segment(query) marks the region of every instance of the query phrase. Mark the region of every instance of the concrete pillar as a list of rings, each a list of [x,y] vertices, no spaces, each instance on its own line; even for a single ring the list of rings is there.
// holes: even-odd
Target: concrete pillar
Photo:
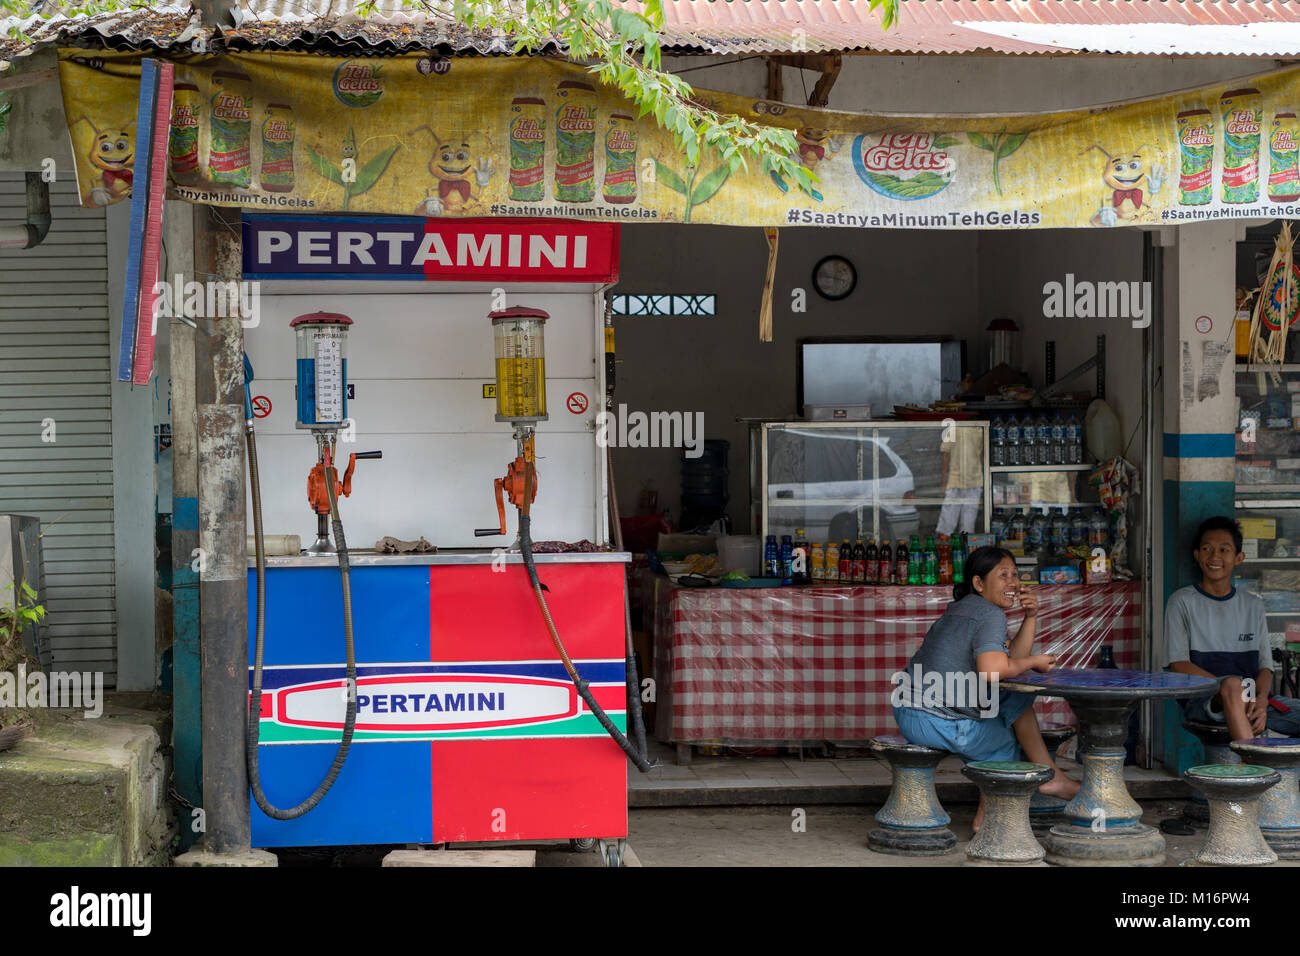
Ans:
[[[1162,348],[1163,436],[1162,587],[1152,593],[1159,605],[1153,637],[1155,666],[1163,664],[1163,606],[1173,592],[1198,580],[1191,556],[1195,531],[1202,520],[1214,514],[1234,514],[1236,412],[1233,343],[1236,276],[1236,243],[1245,236],[1243,222],[1217,221],[1177,227],[1174,243],[1165,249],[1167,303]],[[1166,766],[1178,773],[1200,760],[1200,748],[1194,738],[1182,731],[1175,704],[1169,702],[1164,709],[1163,755]]]
[[[173,759],[176,787],[181,796],[196,807],[202,807],[199,597],[199,578],[194,564],[199,546],[198,521],[198,471],[195,400],[194,329],[185,322],[173,317],[170,322],[170,351],[172,444],[173,570]],[[161,277],[171,284],[179,274],[185,282],[194,280],[193,233],[193,209],[186,203],[169,201],[165,215],[168,275]],[[181,815],[182,848],[188,849],[197,837],[188,814]]]
[[[198,537],[203,562],[200,567],[202,754],[204,806],[206,813],[205,850],[219,855],[247,852],[250,845],[250,812],[244,746],[248,701],[248,657],[244,421],[243,392],[243,333],[240,317],[198,318],[195,336],[195,395],[198,443]],[[238,282],[241,274],[239,213],[197,206],[194,221],[196,279],[200,281]]]

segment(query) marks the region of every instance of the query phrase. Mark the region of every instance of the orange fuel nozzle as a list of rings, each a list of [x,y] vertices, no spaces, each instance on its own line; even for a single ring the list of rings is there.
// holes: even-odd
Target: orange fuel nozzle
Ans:
[[[499,528],[475,529],[475,536],[507,535],[505,511],[505,502],[506,498],[518,509],[524,510],[526,465],[524,456],[520,456],[510,463],[505,476],[494,480],[494,491],[499,521]],[[532,473],[531,492],[527,500],[530,504],[536,498],[537,488],[537,474],[534,468]]]
[[[332,464],[327,465],[328,453],[326,459],[318,462],[309,473],[307,495],[312,510],[319,515],[329,515],[330,507],[326,474],[327,470],[333,475],[338,475]],[[335,479],[335,497],[350,497],[351,483],[356,461],[360,459],[382,459],[382,451],[351,453],[342,483]]]

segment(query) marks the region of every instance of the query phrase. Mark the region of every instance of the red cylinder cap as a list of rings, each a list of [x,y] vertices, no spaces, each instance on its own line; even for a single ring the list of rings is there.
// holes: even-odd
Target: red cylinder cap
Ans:
[[[546,321],[550,317],[548,313],[542,310],[525,306],[516,306],[506,309],[489,313],[488,318],[492,320],[514,318],[539,318]]]
[[[1020,331],[1013,320],[1006,318],[999,318],[992,321],[985,331],[989,332],[1004,331],[1012,331],[1016,332]]]
[[[289,324],[291,328],[303,324],[327,324],[350,325],[354,323],[350,317],[342,314],[319,311],[314,313],[301,315],[291,320]]]

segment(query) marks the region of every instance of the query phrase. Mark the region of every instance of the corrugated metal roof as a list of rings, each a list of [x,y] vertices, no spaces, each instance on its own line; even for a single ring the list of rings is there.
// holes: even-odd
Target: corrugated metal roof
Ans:
[[[1300,53],[1300,45],[1288,34],[1270,44],[1253,38],[1247,43],[1241,26],[1266,27],[1279,23],[1300,23],[1300,3],[1186,0],[901,0],[898,22],[886,32],[867,3],[838,0],[790,0],[762,2],[710,2],[706,0],[665,0],[665,42],[678,47],[694,45],[713,53],[786,52],[799,44],[810,51],[865,50],[899,54],[993,52],[1002,53],[1121,52],[1135,55],[1215,53],[1249,55],[1291,55]],[[1194,41],[1190,32],[1175,29],[1166,34],[1164,27],[1198,26]],[[1171,37],[1176,43],[1189,42],[1189,48],[1171,48]]]
[[[866,0],[664,0],[663,43],[667,49],[724,54],[841,51],[869,51],[899,54],[994,52],[1008,54],[1087,52],[1132,55],[1199,55],[1300,56],[1300,3],[1272,0],[902,0],[898,23],[887,32]],[[234,26],[216,30],[201,27],[188,2],[123,13],[0,19],[0,35],[19,22],[37,43],[86,43],[114,48],[172,48],[201,38],[210,49],[215,42],[236,49],[289,48],[377,54],[419,49],[502,55],[512,51],[511,38],[491,31],[469,31],[447,18],[402,7],[401,0],[382,0],[365,20],[355,15],[356,0],[237,0],[233,7]],[[20,55],[30,48],[7,38],[0,42],[0,58]]]

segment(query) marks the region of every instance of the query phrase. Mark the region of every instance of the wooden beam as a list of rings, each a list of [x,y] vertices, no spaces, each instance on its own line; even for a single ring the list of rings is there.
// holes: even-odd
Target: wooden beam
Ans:
[[[830,56],[828,61],[822,69],[822,75],[818,80],[809,98],[809,106],[818,107],[825,107],[828,103],[830,91],[838,76],[842,65],[842,57],[837,53]]]
[[[767,99],[776,102],[782,102],[784,93],[783,88],[783,80],[782,65],[773,57],[768,57],[767,62]]]

